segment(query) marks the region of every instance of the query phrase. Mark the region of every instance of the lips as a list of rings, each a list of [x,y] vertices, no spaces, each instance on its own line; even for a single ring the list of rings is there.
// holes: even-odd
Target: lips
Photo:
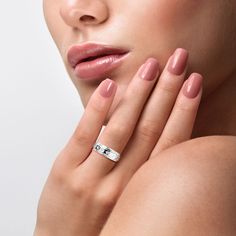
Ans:
[[[80,79],[97,79],[108,75],[108,73],[115,69],[121,62],[125,55],[127,55],[129,51],[123,48],[117,48],[110,46],[91,43],[85,43],[87,44],[75,45],[70,48],[67,55],[67,59],[69,64],[74,70],[75,75]]]

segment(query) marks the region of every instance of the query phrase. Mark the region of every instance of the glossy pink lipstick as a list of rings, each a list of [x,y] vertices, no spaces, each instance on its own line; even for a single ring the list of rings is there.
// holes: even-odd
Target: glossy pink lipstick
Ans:
[[[67,56],[68,62],[74,70],[74,74],[80,79],[90,80],[103,78],[109,76],[109,73],[119,66],[122,62],[125,57],[129,52],[127,49],[120,48],[116,48],[111,46],[91,43],[84,43],[86,44],[76,45],[71,47],[68,52]]]

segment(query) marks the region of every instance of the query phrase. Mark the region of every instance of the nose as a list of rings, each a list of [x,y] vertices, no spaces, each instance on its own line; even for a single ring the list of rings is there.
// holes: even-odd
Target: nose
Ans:
[[[65,23],[71,27],[80,29],[86,25],[95,25],[99,24],[103,22],[108,18],[108,14],[109,14],[107,6],[103,1],[99,0],[63,0],[62,4],[60,8],[60,14],[63,19]]]

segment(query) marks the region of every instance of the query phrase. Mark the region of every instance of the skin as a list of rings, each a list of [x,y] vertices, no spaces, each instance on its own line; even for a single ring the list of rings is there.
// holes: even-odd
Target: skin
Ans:
[[[236,98],[235,62],[236,44],[235,21],[236,3],[232,0],[205,1],[185,0],[180,3],[176,0],[120,1],[110,0],[85,2],[77,0],[44,0],[45,16],[49,29],[63,59],[67,70],[80,95],[86,110],[72,137],[55,162],[40,199],[35,235],[132,235],[191,235],[229,235],[235,235],[236,204],[233,197],[236,193],[234,172],[235,168],[236,138],[228,135],[236,135],[236,113],[234,102]],[[109,76],[117,85],[116,90],[110,98],[104,99],[99,96],[98,82],[82,81],[75,77],[66,59],[66,54],[70,46],[89,41],[129,48],[131,52],[122,65]],[[96,139],[103,124],[108,124],[100,138],[101,142],[113,147],[122,152],[122,159],[116,166],[105,159],[99,159],[95,152],[90,153],[92,146]],[[178,46],[187,49],[189,53],[188,66],[180,76],[171,75],[166,68],[170,56]],[[156,58],[160,66],[160,74],[156,87],[153,83],[139,83],[137,71],[150,56]],[[204,76],[203,95],[198,113],[197,112],[202,92],[194,99],[187,99],[183,94],[183,83],[195,70]],[[124,119],[128,110],[131,115],[129,120],[134,121],[140,118],[137,125]],[[140,97],[133,96],[138,89]],[[202,137],[216,134],[223,136]],[[155,88],[150,97],[150,88]],[[204,194],[206,189],[210,194]],[[147,104],[142,103],[147,99]]]
[[[100,92],[107,80],[101,83],[91,97],[79,124],[68,143],[57,158],[53,166],[40,198],[35,235],[69,235],[99,235],[113,208],[125,187],[139,167],[152,156],[151,152],[156,154],[172,146],[190,138],[192,128],[202,94],[201,86],[199,92],[195,98],[189,98],[185,96],[185,85],[193,79],[202,81],[201,75],[195,73],[183,84],[186,69],[181,75],[175,75],[169,72],[168,63],[161,76],[153,75],[154,80],[148,81],[143,79],[138,71],[130,82],[121,104],[119,104],[106,128],[99,138],[99,142],[104,143],[122,153],[122,158],[116,166],[114,162],[101,157],[98,153],[91,150],[104,122],[115,95],[115,91],[108,97],[103,97]],[[177,120],[183,124],[177,129],[172,128]],[[135,90],[139,95],[136,99],[131,99]],[[148,66],[151,61],[158,65],[156,59],[148,59]],[[127,107],[129,111],[130,122],[127,122]],[[154,89],[151,98],[148,97],[152,88]],[[109,83],[116,84],[112,81],[108,80]],[[183,49],[178,49],[177,54]],[[160,122],[155,122],[157,117]],[[157,105],[160,109],[154,109]]]
[[[235,10],[236,1],[228,1],[220,0],[212,2],[211,0],[206,1],[186,0],[180,2],[176,0],[149,0],[144,2],[140,0],[118,1],[92,1],[90,8],[82,1],[74,0],[68,1],[56,0],[44,0],[44,7],[45,16],[49,29],[66,65],[67,70],[81,97],[82,101],[85,107],[91,95],[97,86],[97,83],[85,83],[76,79],[66,60],[66,52],[71,45],[89,41],[104,43],[111,45],[124,47],[133,50],[131,54],[120,68],[113,73],[110,77],[118,83],[118,90],[108,118],[108,120],[127,88],[128,84],[140,65],[150,56],[157,58],[162,69],[169,57],[178,46],[187,49],[190,54],[188,75],[195,70],[206,78],[204,82],[204,100],[210,97],[202,106],[201,110],[198,114],[198,119],[194,136],[202,136],[214,133],[223,134],[235,134],[235,125],[236,111],[229,117],[222,117],[213,124],[205,125],[203,121],[213,119],[215,113],[221,113],[232,110],[234,104],[227,102],[234,100],[236,96],[234,92],[235,82],[235,72],[236,35],[235,25],[231,23],[236,21]],[[72,10],[76,10],[79,18],[86,14],[96,18],[95,23],[83,21],[79,22],[69,16]],[[218,122],[231,124],[221,130],[218,129]],[[218,103],[223,104],[214,109],[208,109]],[[226,88],[222,85],[225,81],[229,84]],[[217,88],[217,92],[213,93]],[[226,98],[223,94],[227,94]]]
[[[151,159],[138,170],[124,191],[112,212],[101,234],[103,236],[135,235],[140,236],[146,235],[151,236],[161,235],[162,236],[179,236],[183,235],[198,236],[233,236],[236,232],[236,216],[235,212],[236,208],[235,196],[236,192],[235,183],[235,178],[236,158],[235,160],[236,147],[235,142],[236,138],[231,136],[213,136],[194,139],[174,146],[164,151],[156,158]],[[209,145],[214,148],[209,150]],[[199,149],[196,153],[196,145]]]

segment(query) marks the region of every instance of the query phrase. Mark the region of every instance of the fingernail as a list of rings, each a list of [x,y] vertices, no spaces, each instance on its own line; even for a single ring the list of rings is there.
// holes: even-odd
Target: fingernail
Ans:
[[[141,66],[138,74],[140,78],[145,80],[150,81],[154,80],[156,78],[159,71],[159,65],[158,61],[154,58],[150,58],[145,62],[146,63]]]
[[[171,57],[167,68],[169,72],[175,75],[181,75],[184,71],[185,70],[188,58],[188,53],[185,49],[179,48],[177,49],[176,49],[174,53]]]
[[[188,98],[196,98],[199,93],[201,89],[202,85],[203,78],[200,74],[194,73],[193,73],[185,83],[183,89],[183,94]]]
[[[117,86],[115,85],[117,84],[113,83],[115,82],[109,79],[107,79],[103,81],[102,82],[99,87],[100,87],[99,89],[100,95],[106,98],[111,97],[111,96],[114,92]]]

